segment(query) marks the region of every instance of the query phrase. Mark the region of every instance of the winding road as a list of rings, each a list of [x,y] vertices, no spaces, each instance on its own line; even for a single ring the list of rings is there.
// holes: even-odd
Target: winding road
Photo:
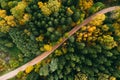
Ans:
[[[0,75],[0,80],[6,80],[11,78],[17,75],[18,72],[23,71],[29,66],[31,65],[35,65],[37,63],[41,61],[51,54],[53,53],[51,52],[53,52],[60,46],[71,36],[83,26],[87,24],[98,14],[104,14],[108,12],[110,12],[119,8],[120,8],[120,6],[114,6],[112,7],[106,8],[94,14],[86,19],[79,25],[75,26],[72,30],[68,32],[68,37],[64,37],[61,42],[55,45],[52,49],[52,50],[45,52],[35,58],[22,66],[17,68],[18,69],[12,70],[14,71],[8,72],[8,73],[1,76]]]

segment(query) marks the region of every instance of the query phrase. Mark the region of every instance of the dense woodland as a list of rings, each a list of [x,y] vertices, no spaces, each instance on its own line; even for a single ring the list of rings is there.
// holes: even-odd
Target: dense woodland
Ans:
[[[86,18],[103,9],[109,7],[113,6],[120,5],[120,0],[0,0],[0,76],[28,62],[36,57],[46,51],[50,51],[54,45],[61,41],[63,36],[67,36],[67,32],[69,31],[77,25],[82,23]],[[9,80],[120,80],[120,23],[120,9],[116,9],[116,10],[106,14],[99,14],[93,18],[95,19],[89,22],[91,23],[84,26],[67,40],[64,44],[57,49],[50,55],[42,61],[33,66],[28,66],[25,71],[21,71],[15,77]]]

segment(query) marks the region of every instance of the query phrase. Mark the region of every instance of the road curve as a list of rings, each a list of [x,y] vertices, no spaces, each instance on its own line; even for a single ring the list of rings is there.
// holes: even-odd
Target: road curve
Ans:
[[[29,66],[32,65],[34,65],[39,62],[43,60],[44,59],[53,52],[60,46],[71,36],[83,26],[89,23],[94,17],[95,16],[98,14],[104,14],[108,12],[110,12],[119,8],[120,8],[120,6],[114,6],[112,7],[106,8],[94,14],[86,19],[79,25],[75,26],[72,30],[68,32],[68,37],[64,37],[61,42],[55,45],[52,49],[52,50],[45,52],[35,58],[22,66],[21,66],[16,69],[1,76],[0,75],[0,80],[6,80],[11,78],[17,75],[18,72],[23,71]]]

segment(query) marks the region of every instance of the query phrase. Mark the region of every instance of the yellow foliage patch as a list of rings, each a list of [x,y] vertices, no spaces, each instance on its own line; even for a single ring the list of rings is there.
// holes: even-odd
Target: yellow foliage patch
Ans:
[[[53,47],[47,44],[45,45],[44,46],[44,50],[46,51],[50,51],[52,48]]]
[[[34,68],[33,66],[28,66],[25,70],[25,71],[27,74],[31,72]]]

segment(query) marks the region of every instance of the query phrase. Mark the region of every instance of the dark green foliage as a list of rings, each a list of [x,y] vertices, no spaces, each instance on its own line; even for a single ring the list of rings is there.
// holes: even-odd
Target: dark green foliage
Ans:
[[[28,74],[26,80],[34,80],[32,79],[37,80],[45,80],[39,77],[41,76],[35,72],[32,72]]]
[[[48,76],[49,74],[49,65],[44,65],[40,70],[39,72],[40,76]]]
[[[49,66],[50,66],[50,71],[53,72],[58,68],[58,62],[57,64],[58,60],[59,59],[52,59],[52,60]]]
[[[101,2],[96,2],[89,10],[89,14],[92,14],[104,8],[106,6]]]
[[[72,44],[75,40],[75,37],[73,36],[72,35],[69,39],[69,40]]]
[[[102,51],[102,47],[100,45],[96,45],[92,47],[98,52],[96,53],[101,53]]]
[[[73,22],[71,17],[67,17],[69,18],[66,18],[66,24],[69,25]]]
[[[114,77],[120,78],[120,70],[116,69],[113,73],[112,71],[113,76],[116,76]]]
[[[80,18],[80,13],[81,12],[77,11],[73,14],[73,18],[72,16],[74,22],[78,21]]]
[[[105,51],[104,54],[108,57],[112,57],[113,55],[113,53],[109,51]]]
[[[87,75],[86,77],[91,80],[97,80],[98,78],[102,80],[103,79],[101,78],[106,79],[107,75],[102,77],[100,77],[96,74],[103,73],[111,75],[115,74],[114,75],[114,76],[119,77],[119,71],[116,72],[115,63],[112,62],[116,60],[113,58],[108,58],[111,57],[115,54],[115,55],[118,54],[115,50],[107,51],[103,51],[102,47],[100,47],[100,45],[93,46],[87,47],[85,45],[87,44],[83,43],[78,43],[78,45],[84,46],[83,47],[84,48],[80,48],[78,52],[78,48],[74,47],[73,48],[73,44],[66,45],[69,46],[69,49],[74,49],[74,52],[72,52],[68,53],[63,56],[57,57],[58,61],[57,63],[59,63],[58,67],[57,68],[54,72],[50,73],[49,74],[47,77],[52,79],[54,80],[58,79],[56,80],[68,80],[68,76],[71,75],[71,79],[72,78],[76,79],[75,78],[72,74],[76,74],[75,73],[80,71],[81,72],[86,74]],[[57,78],[51,77],[56,75],[60,75],[60,77],[55,77]],[[96,57],[92,56],[94,55],[98,56]],[[77,75],[76,78],[78,78],[78,80],[79,80],[79,79]],[[111,71],[115,73],[110,73]],[[72,43],[70,40],[69,43]],[[87,52],[84,51],[87,50]],[[109,54],[113,53],[112,54],[112,55]],[[77,43],[75,44],[77,45]]]
[[[9,35],[8,34],[0,32],[0,50],[1,50],[5,52],[11,52],[13,50],[10,50],[14,47],[15,47],[14,43],[13,43],[11,38],[7,36]]]
[[[67,15],[65,14],[67,14],[67,10],[68,6],[61,5],[59,12],[56,12],[48,16],[45,16],[45,15],[40,12],[42,11],[38,8],[39,7],[34,5],[39,5],[35,2],[32,3],[30,3],[26,9],[26,12],[30,13],[32,16],[31,20],[27,23],[27,26],[29,26],[29,29],[35,37],[40,36],[38,35],[44,34],[44,37],[47,38],[45,41],[46,44],[48,41],[54,42],[58,41],[59,38],[63,36],[65,32],[70,30],[73,28],[71,27],[70,27],[73,21],[74,21],[74,17],[78,18],[76,20],[77,22],[80,18],[80,14],[78,10],[77,12],[75,11],[74,10],[72,11],[76,13],[75,14]],[[61,32],[57,31],[57,30],[60,25],[61,29]],[[56,30],[54,33],[53,29]],[[69,0],[73,2],[75,1]],[[81,20],[83,18],[82,16]]]
[[[91,66],[92,66],[92,64],[91,60],[87,59],[86,58],[85,63],[86,65]]]
[[[80,42],[76,42],[76,47],[80,50],[84,50],[85,46],[85,43]]]
[[[19,49],[23,52],[21,53],[24,53],[24,56],[29,57],[37,53],[38,51],[39,53],[38,45],[35,41],[34,36],[33,35],[27,36],[22,30],[20,31],[17,29],[11,29],[9,33],[9,34],[13,40],[13,41],[16,45],[18,49]]]

